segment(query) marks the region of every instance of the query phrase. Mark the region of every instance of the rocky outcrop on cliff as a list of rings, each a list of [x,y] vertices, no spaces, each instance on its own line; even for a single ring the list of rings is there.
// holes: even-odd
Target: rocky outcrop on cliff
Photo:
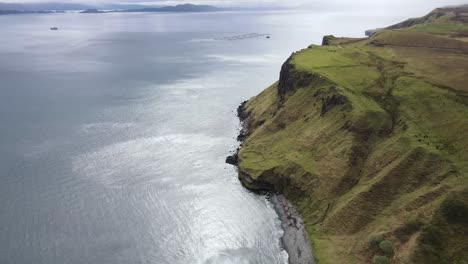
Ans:
[[[328,80],[319,74],[311,72],[303,71],[299,71],[295,68],[295,64],[291,63],[294,53],[283,65],[280,72],[280,76],[278,84],[278,94],[280,98],[280,102],[284,100],[285,96],[289,93],[293,92],[299,88],[311,86],[320,86],[325,83],[330,83]]]

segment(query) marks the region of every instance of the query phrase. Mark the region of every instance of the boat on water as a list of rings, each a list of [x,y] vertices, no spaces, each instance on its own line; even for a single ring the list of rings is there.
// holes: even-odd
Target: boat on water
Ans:
[[[50,30],[58,30],[58,27],[51,27]]]

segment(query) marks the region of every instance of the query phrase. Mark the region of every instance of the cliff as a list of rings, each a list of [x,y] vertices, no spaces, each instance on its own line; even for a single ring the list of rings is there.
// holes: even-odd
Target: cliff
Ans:
[[[279,81],[241,106],[239,112],[245,128],[240,137],[243,142],[235,161],[239,167],[239,177],[246,188],[257,190],[270,190],[284,194],[295,205],[302,216],[318,263],[463,263],[468,260],[468,37],[467,13],[453,8],[437,9],[437,20],[407,24],[379,31],[370,38],[354,39],[326,37],[322,46],[312,46],[293,54],[282,66]]]

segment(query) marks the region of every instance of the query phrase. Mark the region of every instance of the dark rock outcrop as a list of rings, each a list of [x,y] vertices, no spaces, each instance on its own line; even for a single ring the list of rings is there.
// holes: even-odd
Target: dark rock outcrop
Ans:
[[[322,41],[322,45],[327,46],[333,44],[331,43],[335,38],[336,40],[336,37],[332,35],[326,35],[328,36],[324,36]]]
[[[311,72],[301,71],[297,69],[293,62],[294,56],[294,52],[282,66],[278,86],[278,93],[280,100],[281,104],[284,100],[286,95],[291,92],[295,91],[296,89],[308,87],[319,87],[329,82],[325,77],[320,75],[316,73]]]
[[[338,94],[333,94],[330,96],[322,97],[321,99],[322,103],[321,112],[321,116],[323,116],[330,110],[334,107],[336,106],[345,104],[348,101],[346,97],[342,95]]]
[[[238,164],[238,150],[236,150],[236,151],[233,155],[226,157],[226,163],[232,165],[237,166]]]
[[[244,101],[238,106],[237,111],[237,115],[241,122],[245,121],[246,120],[248,116],[245,110],[245,107],[248,101]]]
[[[379,31],[383,29],[384,28],[375,28],[377,29],[373,29],[367,30],[366,29],[365,34],[367,37],[371,37],[378,33]]]

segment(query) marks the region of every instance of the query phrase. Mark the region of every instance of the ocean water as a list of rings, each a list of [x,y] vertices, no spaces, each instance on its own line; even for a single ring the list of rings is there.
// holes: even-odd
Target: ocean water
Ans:
[[[240,102],[253,96],[277,80],[281,64],[294,51],[320,42],[324,34],[363,36],[364,30],[400,21],[402,17],[372,16],[352,13],[276,12],[231,12],[196,14],[65,14],[0,16],[0,264],[122,263],[193,264],[237,263],[262,264],[287,263],[287,254],[282,248],[279,240],[282,234],[279,220],[267,198],[244,190],[238,182],[235,168],[224,163],[224,159],[237,145],[238,121],[234,112]],[[229,41],[222,38],[249,33],[268,33],[272,38],[261,37]],[[50,31],[55,25],[60,30]]]

